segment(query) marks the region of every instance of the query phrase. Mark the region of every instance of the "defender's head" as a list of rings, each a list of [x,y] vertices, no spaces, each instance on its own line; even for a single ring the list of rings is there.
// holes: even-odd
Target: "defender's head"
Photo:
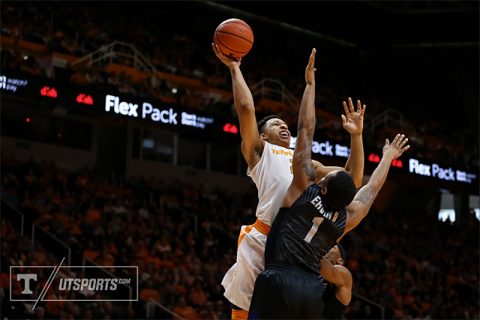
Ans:
[[[271,115],[266,117],[265,117],[258,122],[258,130],[260,134],[261,139],[270,143],[284,147],[289,149],[291,135],[287,125],[279,116],[275,115]]]
[[[352,178],[346,171],[342,170],[337,170],[328,173],[320,180],[319,185],[321,188],[322,199],[324,203],[327,207],[327,209],[340,210],[342,209],[351,203],[354,197],[356,192],[356,188]]]
[[[331,248],[328,254],[326,255],[332,264],[341,265],[345,265],[347,259],[346,252],[343,247],[339,244],[337,244]]]

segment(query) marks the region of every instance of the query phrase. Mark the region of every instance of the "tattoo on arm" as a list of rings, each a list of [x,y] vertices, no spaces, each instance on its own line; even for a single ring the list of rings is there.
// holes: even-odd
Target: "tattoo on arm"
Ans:
[[[311,180],[315,181],[316,179],[316,173],[314,165],[311,159],[311,139],[301,139],[303,140],[299,143],[302,143],[300,150],[303,150],[299,152],[297,152],[298,160],[301,166],[301,168],[307,177]]]
[[[304,160],[302,164],[302,168],[303,170],[310,179],[310,180],[315,181],[316,179],[316,172],[314,167],[309,160]]]
[[[374,190],[376,189],[371,186],[367,185],[362,188],[359,191],[356,196],[354,200],[361,202],[365,207],[366,208],[366,212],[369,212],[368,211],[372,205],[378,193],[378,190]]]

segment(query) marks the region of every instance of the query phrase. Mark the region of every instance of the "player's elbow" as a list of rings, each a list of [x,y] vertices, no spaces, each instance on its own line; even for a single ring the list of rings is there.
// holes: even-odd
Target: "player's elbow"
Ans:
[[[345,294],[341,302],[343,305],[348,306],[350,304],[352,296],[351,291],[350,292]]]
[[[357,177],[359,178],[355,178],[353,179],[355,187],[358,189],[359,188],[362,186],[363,178],[364,177]]]
[[[253,103],[248,99],[244,98],[246,99],[241,99],[237,102],[235,104],[237,111],[240,114],[251,113],[253,112],[254,114],[255,109]]]

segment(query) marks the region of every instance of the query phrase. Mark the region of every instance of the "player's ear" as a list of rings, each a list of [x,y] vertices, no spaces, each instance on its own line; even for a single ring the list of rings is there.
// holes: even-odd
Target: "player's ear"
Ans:
[[[266,140],[267,138],[267,134],[266,136],[265,132],[264,132],[260,134],[260,138],[263,140]]]
[[[320,187],[320,191],[322,195],[326,195],[327,193],[327,187],[323,184],[321,184]]]

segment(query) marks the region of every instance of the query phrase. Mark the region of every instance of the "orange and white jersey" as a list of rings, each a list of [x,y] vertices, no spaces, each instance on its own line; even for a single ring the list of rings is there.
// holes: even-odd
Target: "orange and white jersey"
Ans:
[[[293,150],[271,144],[265,141],[264,149],[261,157],[259,161],[252,170],[248,169],[247,173],[256,185],[258,192],[258,203],[256,211],[257,218],[263,222],[271,226],[276,215],[282,203],[287,190],[293,179],[292,168]]]
[[[259,200],[256,213],[257,219],[254,224],[248,226],[242,225],[238,241],[237,261],[227,272],[221,282],[225,289],[224,295],[230,302],[244,310],[249,310],[252,295],[256,278],[264,269],[264,255],[267,235],[278,211],[281,206],[287,190],[293,178],[292,169],[293,150],[288,149],[265,142],[264,149],[260,160],[252,170],[247,170],[247,173],[257,185]]]

